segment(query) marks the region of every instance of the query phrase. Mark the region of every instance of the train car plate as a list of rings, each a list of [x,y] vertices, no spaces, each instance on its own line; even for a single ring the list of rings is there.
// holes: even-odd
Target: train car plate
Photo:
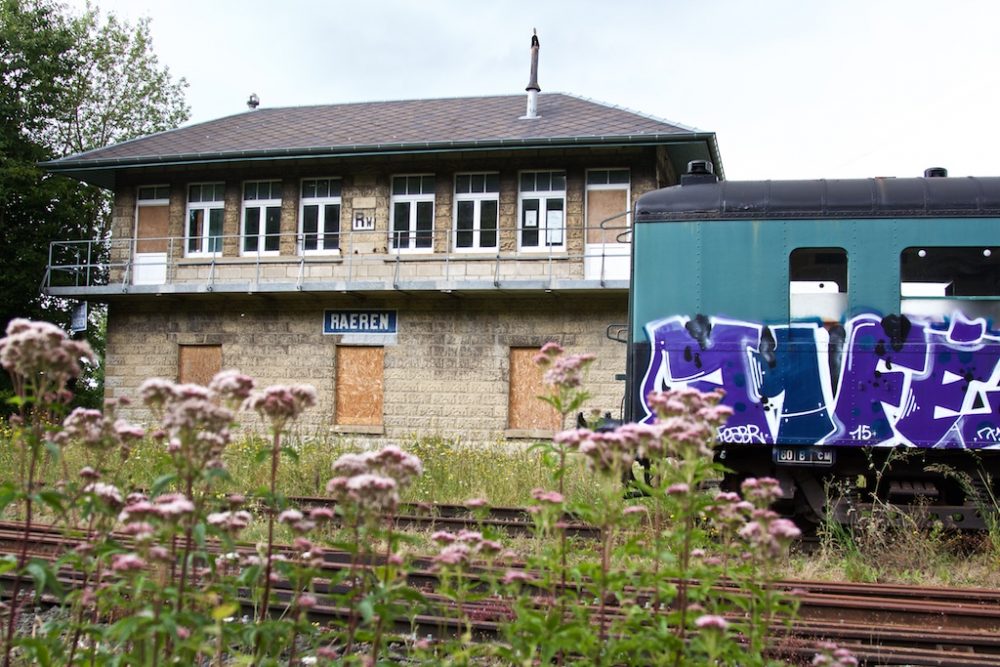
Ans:
[[[832,466],[835,458],[833,450],[825,449],[814,446],[806,446],[804,447],[773,447],[773,460],[776,465],[801,465],[824,466]]]

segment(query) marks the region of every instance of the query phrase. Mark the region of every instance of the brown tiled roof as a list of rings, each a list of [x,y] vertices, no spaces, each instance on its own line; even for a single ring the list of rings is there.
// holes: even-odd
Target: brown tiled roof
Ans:
[[[411,150],[461,146],[546,145],[621,141],[630,142],[692,138],[715,140],[712,135],[620,108],[565,94],[552,93],[539,95],[537,119],[524,119],[527,98],[522,95],[419,100],[258,109],[125,142],[45,163],[54,172],[87,166],[111,167],[197,159],[327,154],[364,151]]]

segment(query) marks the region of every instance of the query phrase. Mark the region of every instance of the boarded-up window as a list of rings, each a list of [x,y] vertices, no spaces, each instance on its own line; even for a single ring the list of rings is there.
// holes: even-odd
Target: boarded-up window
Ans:
[[[586,238],[588,244],[613,243],[623,243],[621,237],[628,227],[630,218],[627,214],[629,208],[630,174],[628,169],[599,169],[587,171],[586,213],[587,219],[587,229]]]
[[[212,378],[222,369],[222,350],[221,345],[180,345],[178,351],[178,380],[182,383],[191,383],[203,385],[208,385]]]
[[[165,205],[142,205],[137,208],[136,253],[167,253],[168,219],[169,207]]]
[[[508,414],[508,428],[520,430],[557,430],[561,427],[559,415],[551,406],[538,398],[546,391],[542,383],[542,370],[534,361],[534,356],[539,352],[539,348],[515,348],[510,349],[510,360]]]
[[[383,385],[384,347],[338,346],[336,356],[335,424],[340,425],[381,425],[383,417]]]

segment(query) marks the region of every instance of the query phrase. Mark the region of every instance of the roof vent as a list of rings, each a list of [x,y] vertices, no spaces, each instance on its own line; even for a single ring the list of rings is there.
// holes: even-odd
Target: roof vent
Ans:
[[[938,167],[933,167],[924,170],[924,178],[943,178],[948,176],[948,172],[946,168]]]
[[[537,79],[539,46],[539,41],[537,37],[537,30],[533,29],[530,51],[531,55],[531,61],[529,82],[526,91],[528,92],[526,114],[522,119],[533,119],[538,118],[537,109],[537,101],[540,90]]]
[[[711,161],[705,160],[693,160],[688,163],[687,173],[681,176],[681,185],[688,185],[704,183],[716,183],[718,179],[714,172],[714,167]]]
[[[259,106],[260,102],[259,96],[255,93],[251,93],[246,103],[247,106],[251,111],[256,109]]]

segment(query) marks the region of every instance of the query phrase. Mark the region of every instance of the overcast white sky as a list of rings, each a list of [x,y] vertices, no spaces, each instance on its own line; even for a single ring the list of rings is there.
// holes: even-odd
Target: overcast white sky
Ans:
[[[193,123],[244,111],[248,93],[257,92],[263,107],[498,94],[522,94],[528,79],[530,34],[537,27],[541,45],[539,79],[542,91],[571,93],[717,133],[727,179],[916,176],[929,166],[946,166],[952,175],[999,175],[1000,133],[1000,1],[853,0],[571,1],[389,0],[92,0],[97,7],[129,19],[150,16],[155,51],[176,77],[186,77]],[[81,8],[86,0],[70,0],[71,7]]]

